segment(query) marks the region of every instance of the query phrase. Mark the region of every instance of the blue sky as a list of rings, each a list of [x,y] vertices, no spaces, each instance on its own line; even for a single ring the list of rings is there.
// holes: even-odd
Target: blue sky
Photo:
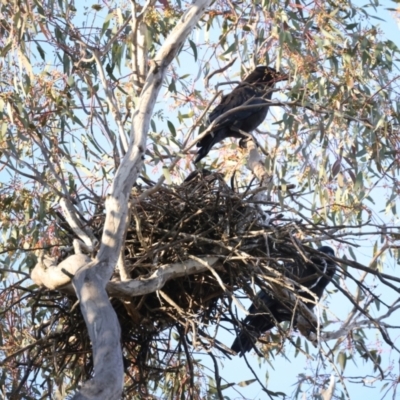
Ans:
[[[285,349],[285,357],[277,355],[271,362],[272,366],[264,361],[258,360],[256,356],[250,355],[248,359],[262,381],[269,374],[268,388],[273,391],[284,391],[290,396],[295,389],[294,385],[299,374],[304,373],[312,376],[311,364],[300,354],[295,358],[295,348],[286,342]],[[237,382],[253,379],[253,375],[244,362],[243,358],[233,357],[231,361],[226,359],[220,365],[222,377],[226,378],[228,382]],[[385,21],[375,21],[386,36],[392,40],[400,47],[400,32],[395,20],[389,11],[385,10],[386,7],[395,7],[395,3],[384,0],[376,15]],[[367,381],[366,385],[349,383],[347,387],[352,399],[359,399],[363,397],[370,399],[380,399],[385,392],[380,392],[383,383],[375,382],[370,385]],[[336,293],[328,297],[327,302],[332,318],[345,316],[351,308],[347,301],[342,298],[340,294]],[[266,395],[262,392],[257,383],[254,383],[245,388],[239,388],[241,395],[231,388],[223,392],[231,399],[239,399],[243,396],[252,399],[265,399]],[[362,360],[358,360],[356,364],[349,360],[346,370],[345,376],[358,377],[364,375],[371,370],[369,365],[365,368]],[[399,375],[398,366],[398,354],[385,349],[383,354],[385,366],[393,362],[396,368],[395,372]],[[361,248],[358,252],[360,262],[368,265],[371,248]],[[369,330],[368,343],[373,344],[381,340],[379,333],[375,330]],[[219,338],[229,346],[235,337],[224,332]],[[390,274],[394,274],[395,261],[388,259],[385,267]],[[186,64],[182,55],[181,64],[183,68],[189,70],[183,72],[196,73],[191,70],[192,62]],[[382,296],[386,297],[387,302],[395,301],[394,292],[383,292]],[[375,211],[380,212],[382,208],[378,200]],[[213,367],[211,361],[204,360],[211,369]],[[328,365],[326,369],[327,373],[331,374],[332,368]],[[322,368],[322,361],[312,364]],[[314,355],[315,359],[319,359],[316,351],[311,351]],[[364,2],[357,1],[353,3],[361,6]],[[245,307],[249,306],[249,302],[244,302]],[[336,326],[332,326],[328,330],[334,330]],[[395,318],[400,320],[398,312]],[[372,14],[372,7],[367,10]],[[160,96],[160,102],[157,107],[163,102]]]

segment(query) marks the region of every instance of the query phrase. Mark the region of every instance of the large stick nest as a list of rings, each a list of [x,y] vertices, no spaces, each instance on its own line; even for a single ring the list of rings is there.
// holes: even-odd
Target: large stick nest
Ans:
[[[184,262],[191,257],[218,256],[220,261],[216,267],[199,274],[169,280],[159,292],[121,300],[113,298],[112,303],[119,317],[122,330],[122,343],[129,373],[132,380],[127,393],[145,395],[145,384],[151,379],[158,381],[166,371],[180,373],[181,367],[172,368],[182,351],[188,357],[188,343],[197,349],[214,347],[229,355],[231,349],[213,338],[209,328],[213,326],[217,328],[223,320],[232,327],[239,325],[232,302],[234,292],[241,288],[247,297],[254,299],[256,285],[271,291],[267,283],[272,271],[282,271],[284,263],[304,259],[310,249],[303,246],[296,237],[313,235],[318,227],[292,219],[285,219],[280,204],[267,201],[259,202],[258,188],[250,186],[235,190],[228,186],[219,173],[194,173],[180,186],[162,186],[140,201],[138,197],[152,186],[134,188],[132,195],[131,217],[125,241],[125,263],[132,279],[144,278],[163,265]],[[53,297],[54,317],[63,328],[49,348],[42,348],[43,356],[48,351],[51,358],[58,353],[57,370],[61,371],[73,362],[82,367],[81,373],[74,375],[77,380],[88,378],[92,372],[91,349],[85,326],[78,307],[70,308],[76,299],[66,300],[58,296]],[[105,220],[103,209],[90,221],[90,226],[100,238]],[[119,280],[119,275],[117,270],[113,280]]]
[[[120,311],[124,343],[132,351],[133,360],[146,347],[146,354],[151,350],[147,347],[152,340],[173,327],[178,327],[178,332],[191,332],[191,341],[198,346],[210,347],[215,346],[229,355],[229,348],[210,339],[205,327],[228,320],[237,325],[231,306],[232,299],[229,295],[241,287],[250,298],[254,298],[254,287],[249,284],[255,283],[270,290],[264,279],[269,276],[271,270],[282,271],[285,262],[304,261],[303,257],[306,252],[300,242],[294,238],[300,234],[312,233],[313,228],[293,219],[285,219],[279,204],[270,202],[260,203],[256,187],[249,187],[234,190],[226,184],[221,174],[194,172],[179,186],[163,186],[141,201],[137,200],[142,193],[151,187],[135,188],[132,197],[131,220],[125,243],[125,262],[132,279],[150,275],[158,266],[179,262],[183,263],[192,256],[198,257],[215,255],[220,258],[219,267],[215,270],[170,280],[159,292],[132,298],[129,305],[124,304],[126,313]],[[104,220],[103,214],[95,223],[99,236],[102,231]],[[169,345],[169,333],[164,344],[158,339],[157,344],[165,350]],[[116,271],[115,279],[119,279]]]

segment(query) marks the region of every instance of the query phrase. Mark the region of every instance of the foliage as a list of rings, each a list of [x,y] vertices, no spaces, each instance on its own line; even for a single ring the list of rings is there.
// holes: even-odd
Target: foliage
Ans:
[[[232,88],[215,84],[238,80],[258,64],[268,64],[289,74],[289,81],[279,84],[265,125],[255,136],[267,154],[265,165],[278,191],[269,190],[270,199],[284,219],[304,222],[309,228],[306,232],[294,229],[291,234],[299,244],[329,242],[344,260],[338,280],[351,311],[343,319],[342,332],[329,347],[320,342],[318,351],[331,365],[341,385],[335,395],[346,397],[346,362],[366,360],[371,367],[371,379],[383,381],[382,390],[386,396],[396,392],[398,378],[382,360],[379,347],[368,340],[368,326],[375,325],[386,346],[396,349],[388,317],[397,309],[398,278],[387,266],[399,261],[397,199],[399,192],[399,97],[397,67],[399,50],[392,41],[384,37],[368,13],[370,8],[357,6],[346,0],[318,2],[266,0],[239,2],[216,0],[207,11],[171,66],[151,122],[142,179],[177,184],[192,170],[193,140],[206,125],[206,113],[215,106],[217,91]],[[80,225],[89,227],[101,213],[101,206],[127,148],[133,120],[148,71],[156,67],[151,60],[189,5],[184,1],[108,2],[85,5],[50,0],[25,3],[3,1],[0,6],[0,200],[2,284],[1,356],[8,369],[15,362],[12,374],[2,373],[2,389],[12,398],[35,398],[65,394],[90,373],[90,356],[86,353],[66,371],[57,371],[53,357],[41,358],[38,346],[52,341],[75,301],[59,293],[42,292],[26,278],[35,261],[34,251],[45,250],[61,259],[71,252],[71,239],[75,234],[64,218],[59,199],[66,199],[73,204]],[[175,342],[181,347],[161,382],[159,376],[149,377],[145,393],[138,393],[131,375],[126,377],[126,391],[132,395],[182,396],[191,385],[194,397],[220,398],[223,386],[215,357],[212,353],[215,376],[209,379],[201,360],[188,357],[182,346],[187,333],[176,331]],[[206,165],[236,182],[236,187],[247,188],[253,178],[245,166],[245,157],[234,142],[226,141],[208,157]],[[299,376],[296,398],[305,390],[315,395],[327,384],[326,371],[314,366],[312,376]],[[271,339],[263,348],[271,365],[284,346],[283,336],[266,335]],[[313,352],[299,336],[295,341],[299,352]],[[330,330],[337,318],[323,311],[323,321]],[[359,245],[368,254],[360,259]],[[160,367],[150,355],[148,363]]]

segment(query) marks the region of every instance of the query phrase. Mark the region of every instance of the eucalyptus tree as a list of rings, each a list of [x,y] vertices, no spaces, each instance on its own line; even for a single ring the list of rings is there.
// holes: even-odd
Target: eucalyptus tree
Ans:
[[[264,285],[284,298],[315,326],[311,330],[288,324],[265,336],[256,352],[272,363],[285,346],[295,346],[296,353],[317,354],[312,376],[299,376],[294,397],[301,396],[303,391],[322,398],[347,397],[346,361],[364,360],[372,367],[369,376],[357,377],[356,383],[379,382],[386,395],[397,393],[398,375],[380,353],[384,347],[398,352],[393,314],[397,311],[398,276],[392,269],[398,260],[399,128],[398,49],[394,42],[384,37],[368,10],[349,1],[297,1],[292,3],[276,0],[230,2],[221,0],[104,2],[89,4],[48,0],[44,2],[2,2],[0,12],[1,74],[0,97],[0,188],[2,301],[1,336],[2,392],[8,398],[51,398],[72,393],[74,399],[152,398],[223,398],[223,391],[235,385],[219,371],[219,359],[235,355],[219,341],[222,328],[235,332],[240,321],[235,309],[245,310],[239,296],[256,299],[256,290]],[[214,128],[206,118],[222,94],[229,92],[258,65],[269,65],[287,76],[265,100],[270,112],[246,149],[240,150],[235,140],[224,140],[203,161],[212,177],[181,184],[193,169],[197,142]],[[332,283],[329,300],[342,303],[347,315],[332,315],[324,308],[321,321],[294,295],[296,286],[278,270],[293,258],[308,259],[322,242],[335,248],[339,272]],[[195,356],[196,350],[210,356],[214,377],[208,379],[205,364]],[[284,387],[274,393],[256,373],[255,381],[270,397],[283,396]],[[220,236],[204,234],[206,223],[224,227]],[[178,285],[189,297],[180,303],[172,296]],[[375,344],[368,341],[369,332],[377,332],[380,339]],[[231,273],[242,262],[247,273]],[[191,221],[189,231],[177,229]],[[324,367],[316,365],[322,356]]]

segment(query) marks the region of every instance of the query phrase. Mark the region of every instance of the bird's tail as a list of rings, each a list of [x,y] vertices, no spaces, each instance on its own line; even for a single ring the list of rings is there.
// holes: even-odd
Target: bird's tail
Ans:
[[[242,331],[237,337],[234,341],[231,347],[231,349],[237,353],[240,357],[253,348],[254,344],[252,338],[250,337],[250,333],[245,332],[247,331]]]
[[[237,353],[240,357],[253,348],[256,349],[256,343],[260,336],[274,327],[275,323],[271,320],[261,316],[253,316],[251,315],[247,317],[253,320],[251,322],[246,324],[246,319],[239,333],[230,348]]]
[[[224,136],[226,132],[224,127],[221,127],[223,128],[211,132],[205,136],[197,143],[197,147],[200,147],[199,151],[197,152],[197,156],[194,162],[196,164],[203,158],[205,157],[215,144],[216,144],[228,136]]]
[[[199,152],[198,150],[197,156],[194,162],[194,163],[198,163],[202,158],[206,157],[209,152],[214,145],[218,142],[217,137],[216,137],[218,132],[211,132],[208,134],[202,139],[197,143],[197,147],[200,147]]]

